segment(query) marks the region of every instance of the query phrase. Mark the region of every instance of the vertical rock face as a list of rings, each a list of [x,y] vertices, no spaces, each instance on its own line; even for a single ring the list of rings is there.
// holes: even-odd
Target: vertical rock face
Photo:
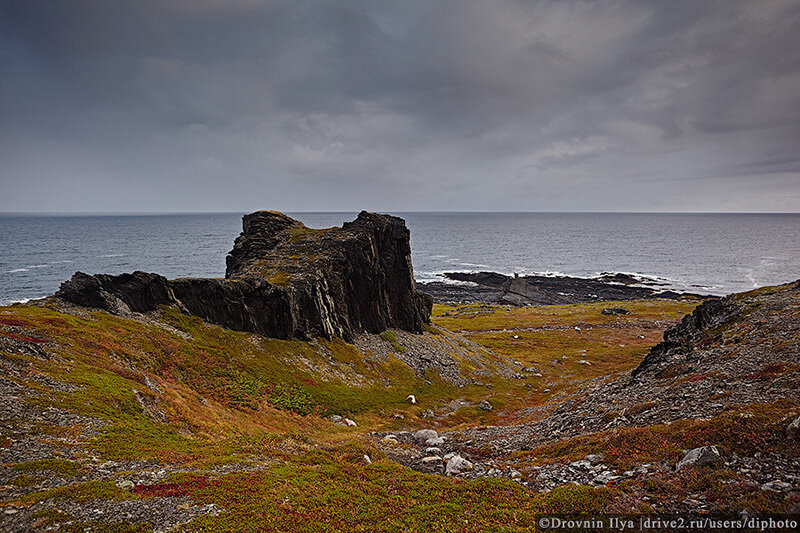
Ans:
[[[138,272],[117,276],[76,274],[62,285],[56,296],[79,305],[101,308],[116,313],[153,311],[160,305],[177,305],[187,312],[228,328],[281,338],[341,337],[348,341],[359,331],[377,333],[391,327],[419,333],[429,321],[432,303],[431,297],[417,290],[413,277],[408,230],[401,218],[362,212],[354,222],[345,223],[341,228],[311,229],[281,213],[262,210],[243,217],[243,229],[227,259],[226,280],[188,278],[169,281],[160,275]]]
[[[350,337],[357,331],[379,332],[391,327],[418,332],[429,322],[432,299],[416,289],[411,262],[410,235],[403,220],[392,216],[361,212],[356,220],[340,227],[321,230],[311,229],[281,213],[263,211],[244,216],[243,229],[227,259],[226,279],[263,279],[273,284],[284,287],[292,302],[291,316],[295,326],[295,336],[312,335]]]

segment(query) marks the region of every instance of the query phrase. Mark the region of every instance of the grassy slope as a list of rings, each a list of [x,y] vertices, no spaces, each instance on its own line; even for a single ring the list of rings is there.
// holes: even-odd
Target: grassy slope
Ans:
[[[434,307],[434,323],[457,332],[503,356],[536,368],[543,376],[508,380],[481,377],[483,384],[457,388],[429,375],[426,383],[395,358],[377,362],[338,340],[313,343],[275,340],[224,330],[166,308],[159,319],[168,327],[117,318],[100,312],[81,317],[46,308],[17,305],[0,309],[0,335],[26,340],[51,341],[58,359],[49,361],[0,351],[2,357],[31,365],[21,384],[46,393],[34,400],[42,408],[52,406],[108,421],[88,445],[102,459],[145,459],[180,465],[193,472],[132,494],[106,482],[91,482],[26,496],[25,502],[54,498],[85,498],[148,497],[161,494],[184,495],[223,507],[225,514],[197,519],[188,529],[231,531],[244,527],[302,531],[351,530],[509,531],[530,529],[536,512],[593,512],[612,509],[626,497],[617,489],[565,487],[543,495],[529,493],[508,480],[460,481],[412,472],[393,463],[357,436],[366,430],[430,425],[417,417],[424,409],[462,398],[472,403],[488,397],[497,408],[490,413],[468,406],[436,424],[447,427],[520,421],[518,409],[547,403],[576,391],[582,381],[632,369],[661,335],[664,326],[691,310],[693,304],[668,301],[624,302],[631,314],[618,319],[599,312],[610,303],[530,308]],[[19,465],[19,486],[36,483],[37,475],[50,471],[75,482],[91,460],[79,454],[50,464]],[[258,472],[222,474],[212,469],[220,464],[241,462],[261,465]],[[81,387],[72,393],[45,389],[35,377],[42,375]],[[359,428],[334,427],[324,416],[333,412],[357,418]],[[78,431],[60,427],[40,427],[41,440],[58,439]],[[576,447],[553,447],[538,454],[553,459],[569,457]],[[581,451],[606,449],[612,438],[581,441]],[[664,438],[657,428],[643,439],[651,444]],[[417,395],[421,405],[411,406],[404,399],[409,392]],[[0,437],[0,446],[8,446],[14,429]],[[364,454],[374,458],[371,465],[364,464]],[[166,424],[151,412],[163,413]]]

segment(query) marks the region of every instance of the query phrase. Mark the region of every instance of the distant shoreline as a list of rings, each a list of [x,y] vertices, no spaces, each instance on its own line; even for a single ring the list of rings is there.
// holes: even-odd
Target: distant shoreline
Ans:
[[[607,273],[591,278],[567,276],[544,276],[538,275],[510,276],[494,272],[447,272],[442,277],[452,282],[417,282],[419,289],[432,295],[436,303],[455,304],[470,304],[475,303],[521,305],[542,305],[573,304],[604,301],[621,301],[654,298],[703,300],[717,298],[717,296],[659,288],[666,284],[650,278],[634,276],[624,273]]]

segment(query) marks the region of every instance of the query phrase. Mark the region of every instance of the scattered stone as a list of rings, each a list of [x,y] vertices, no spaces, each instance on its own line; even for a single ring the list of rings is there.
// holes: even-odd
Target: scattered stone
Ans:
[[[425,443],[429,439],[438,437],[438,433],[434,430],[430,429],[422,429],[415,432],[413,436],[413,439],[420,444]]]
[[[446,464],[445,475],[455,475],[461,473],[465,471],[472,470],[475,466],[470,462],[457,454],[451,457],[450,457]]]
[[[433,456],[427,456],[422,458],[422,462],[425,464],[431,464],[429,463],[439,462],[442,460],[440,456],[436,455],[431,455]]]
[[[800,415],[795,420],[790,423],[787,428],[787,433],[788,435],[796,438],[800,437]]]
[[[493,409],[493,405],[487,400],[483,400],[479,403],[478,408],[485,411],[490,411]]]
[[[787,492],[792,490],[793,486],[789,483],[778,480],[775,480],[764,484],[761,487],[761,489],[775,492]]]
[[[434,411],[430,409],[428,409],[424,411],[421,416],[422,418],[431,419],[435,417]]]
[[[606,308],[602,309],[601,313],[602,315],[613,316],[626,315],[630,313],[629,309],[618,307],[612,308]]]
[[[372,462],[369,456],[365,454],[364,453],[364,457],[363,455],[366,464],[368,465],[372,464]]]
[[[328,419],[335,423],[344,421],[343,420],[343,417],[339,415],[331,415]]]
[[[416,400],[415,395],[411,394],[407,396],[406,400],[410,402],[413,406],[414,405],[417,403]]]
[[[434,437],[426,440],[425,443],[428,446],[439,446],[443,444],[444,444],[445,440],[443,437]]]
[[[711,446],[705,446],[693,449],[686,453],[686,455],[677,463],[676,467],[677,471],[686,466],[707,466],[717,464],[724,461],[717,447],[713,445]]]
[[[355,421],[351,419],[347,418],[344,419],[345,424],[349,427],[357,427],[357,425]]]
[[[127,480],[119,480],[121,481],[117,481],[116,485],[121,488],[127,490],[133,489],[134,485],[133,481]]]
[[[596,484],[601,485],[605,485],[622,478],[618,475],[615,475],[613,471],[609,470],[606,470],[597,475],[592,481]]]
[[[442,452],[441,448],[434,446],[430,447],[429,447],[425,449],[426,454],[431,455],[440,455]]]

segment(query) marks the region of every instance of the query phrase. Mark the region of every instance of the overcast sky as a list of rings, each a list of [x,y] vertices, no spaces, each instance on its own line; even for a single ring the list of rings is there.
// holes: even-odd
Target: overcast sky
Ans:
[[[285,211],[426,210],[598,211],[800,211],[800,0],[527,1],[521,0],[384,1],[148,0],[0,0],[0,212],[153,212],[281,210]]]

